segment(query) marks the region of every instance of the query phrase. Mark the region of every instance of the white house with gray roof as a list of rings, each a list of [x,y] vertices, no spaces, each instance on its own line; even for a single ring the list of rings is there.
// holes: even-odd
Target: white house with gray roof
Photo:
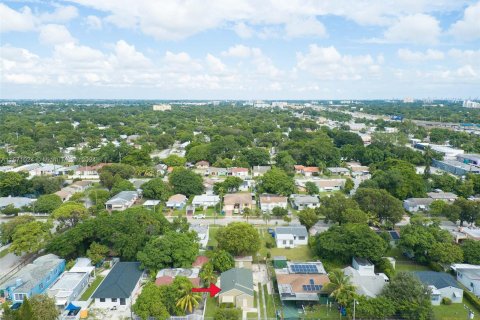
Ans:
[[[320,206],[320,202],[318,197],[315,195],[293,194],[290,197],[290,202],[292,206],[295,210],[302,210],[308,208],[316,208]]]
[[[35,203],[36,199],[34,199],[23,197],[14,197],[8,196],[10,197],[0,197],[0,210],[12,204],[15,208],[19,209],[25,206],[31,205],[34,201]]]
[[[219,287],[222,289],[218,296],[219,300],[219,303],[223,303],[234,304],[236,307],[246,311],[246,310],[254,308],[254,296],[253,275],[251,269],[241,268],[233,268],[222,273],[219,279]]]
[[[105,203],[106,209],[110,211],[116,210],[117,211],[123,211],[129,208],[139,199],[139,195],[137,191],[123,191],[117,194]]]
[[[457,278],[456,279],[475,295],[480,298],[480,265],[460,264],[456,265],[452,265],[452,269],[456,271]]]
[[[429,198],[409,198],[405,200],[404,199],[403,205],[404,209],[409,212],[413,212],[424,211],[428,210],[431,203],[436,200]]]
[[[275,230],[275,241],[278,248],[294,248],[300,245],[308,245],[308,234],[307,230],[305,226],[300,226],[276,227]]]
[[[459,284],[455,280],[451,275],[443,272],[425,271],[418,271],[414,272],[415,276],[425,285],[429,287],[431,291],[431,301],[432,305],[440,305],[443,298],[448,298],[454,303],[462,303],[463,299],[463,290]]]

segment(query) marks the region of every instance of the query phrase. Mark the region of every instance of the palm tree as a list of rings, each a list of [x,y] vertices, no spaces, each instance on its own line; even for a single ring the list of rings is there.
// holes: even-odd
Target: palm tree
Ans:
[[[268,212],[266,212],[262,214],[262,218],[265,222],[267,226],[268,223],[271,219],[271,214]]]
[[[243,210],[243,213],[244,219],[245,217],[248,223],[248,218],[253,215],[254,212],[249,208],[248,207]]]
[[[201,295],[197,293],[192,292],[191,289],[191,284],[188,282],[184,282],[186,283],[182,283],[180,289],[179,289],[181,296],[177,301],[176,306],[179,307],[185,311],[191,313],[195,307],[197,307],[201,299]]]
[[[207,262],[203,267],[201,272],[200,273],[200,277],[204,283],[204,286],[207,287],[212,283],[215,282],[216,278],[214,271],[213,266],[211,262]]]
[[[350,283],[350,277],[345,275],[341,269],[334,269],[329,275],[330,283],[328,284],[326,289],[330,291],[330,297],[334,298],[340,306],[346,306],[354,299],[355,295],[355,286]]]
[[[431,176],[430,175],[430,168],[431,164],[433,161],[433,149],[432,151],[431,147],[427,146],[424,150],[424,154],[425,166],[424,175],[427,177]]]

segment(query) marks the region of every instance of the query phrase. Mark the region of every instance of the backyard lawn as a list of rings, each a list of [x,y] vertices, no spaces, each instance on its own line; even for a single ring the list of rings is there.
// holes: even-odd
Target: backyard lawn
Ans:
[[[480,312],[480,310],[475,309],[464,297],[463,303],[456,303],[449,305],[433,306],[434,316],[435,314],[435,319],[440,320],[447,320],[468,319],[468,311],[464,308],[464,304],[474,311],[475,315],[478,315]]]
[[[215,238],[216,235],[218,231],[221,227],[215,226],[217,227],[210,225],[209,230],[209,240],[207,244],[207,246],[209,246],[216,247],[218,243],[217,242]]]
[[[211,298],[209,295],[207,298],[206,305],[205,318],[208,319],[213,319],[215,315],[217,307],[217,305],[216,298]]]
[[[105,278],[102,276],[98,275],[92,283],[86,290],[82,295],[80,299],[81,301],[85,301],[88,300],[93,293],[103,280]]]
[[[270,249],[271,257],[278,256],[285,256],[288,260],[293,261],[311,261],[312,259],[312,255],[310,249],[307,245],[303,246],[299,246],[293,249],[278,248],[274,248]]]

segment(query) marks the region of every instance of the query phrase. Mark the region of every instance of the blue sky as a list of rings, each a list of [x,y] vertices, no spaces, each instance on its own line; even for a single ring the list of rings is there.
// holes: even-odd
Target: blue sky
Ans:
[[[335,99],[416,98],[478,98],[480,93],[480,1],[456,0],[268,0],[123,0],[11,1],[0,1],[1,62],[0,98],[101,98],[172,99]]]

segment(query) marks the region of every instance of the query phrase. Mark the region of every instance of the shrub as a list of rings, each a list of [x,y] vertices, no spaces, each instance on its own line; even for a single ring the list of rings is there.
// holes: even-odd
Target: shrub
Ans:
[[[450,298],[446,297],[445,296],[442,300],[442,304],[446,305],[450,305],[452,304],[452,300]]]

